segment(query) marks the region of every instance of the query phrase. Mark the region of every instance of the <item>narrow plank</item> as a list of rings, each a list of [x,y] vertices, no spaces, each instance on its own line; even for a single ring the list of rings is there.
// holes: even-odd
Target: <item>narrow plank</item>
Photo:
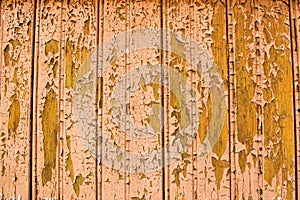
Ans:
[[[153,29],[159,31],[150,35],[157,41],[161,40],[160,27],[161,29],[161,8],[160,1],[156,0],[152,1],[146,0],[141,1],[130,1],[128,19],[128,28],[129,32],[127,40],[129,52],[127,55],[127,83],[135,83],[139,85],[136,88],[135,84],[127,84],[128,91],[127,102],[129,102],[129,116],[126,121],[129,127],[128,133],[126,137],[126,149],[129,153],[129,166],[130,170],[127,176],[129,181],[126,199],[163,199],[162,165],[152,168],[153,163],[162,163],[162,132],[161,134],[162,127],[160,122],[161,114],[162,97],[160,83],[160,73],[155,75],[154,71],[161,72],[160,43],[155,49],[150,49],[149,45],[149,38],[142,38],[135,33]],[[142,49],[135,49],[143,41]],[[153,75],[149,75],[149,67]],[[152,135],[149,135],[150,131],[154,131]],[[155,155],[152,161],[152,154]],[[144,131],[140,132],[141,128]]]
[[[299,136],[300,126],[300,92],[300,88],[299,84],[300,78],[299,76],[300,72],[300,53],[299,49],[300,41],[300,13],[299,11],[300,7],[300,3],[298,3],[294,1],[290,1],[290,27],[292,43],[292,56],[294,75],[294,98],[295,120],[295,124],[296,134],[295,138],[296,150],[295,154],[296,168],[296,178],[295,196],[297,200],[299,194],[300,188],[300,178],[299,180],[300,175],[299,171],[300,167],[299,162],[300,164],[300,153],[299,148],[300,150]]]
[[[236,152],[236,183],[237,187],[236,198],[277,198],[292,199],[294,195],[293,185],[295,181],[293,175],[294,166],[293,159],[294,155],[293,140],[293,109],[291,100],[292,98],[292,69],[290,61],[290,40],[289,36],[288,7],[286,3],[282,2],[277,2],[249,1],[245,3],[237,2],[231,6],[233,10],[234,22],[236,25],[234,32],[235,46],[235,60],[237,87],[237,105],[238,109],[237,116]]]
[[[180,137],[191,140],[192,138],[185,137],[183,131],[185,127],[185,124],[190,125],[192,120],[188,112],[191,110],[191,99],[185,99],[185,94],[191,91],[185,91],[191,83],[191,67],[190,62],[185,54],[191,55],[189,38],[191,34],[191,13],[189,1],[167,1],[166,6],[166,16],[165,18],[166,22],[164,32],[166,38],[164,42],[171,45],[170,50],[165,52],[165,58],[164,62],[166,74],[164,74],[167,79],[167,86],[164,90],[166,104],[165,119],[165,145],[168,149],[165,156],[165,163],[168,164],[165,181],[168,182],[167,193],[168,199],[193,199],[194,194],[193,179],[192,142],[190,141],[185,150],[181,152],[176,152],[180,149],[172,148],[180,141]],[[171,157],[172,154],[178,154],[178,157]],[[173,34],[167,30],[171,30],[175,33]]]
[[[63,87],[64,92],[63,97],[64,105],[62,109],[63,113],[64,126],[63,135],[64,142],[63,149],[64,157],[62,167],[63,165],[63,198],[68,199],[96,199],[96,152],[96,112],[95,108],[96,96],[96,81],[97,77],[96,68],[96,60],[91,58],[96,58],[97,50],[97,26],[96,22],[97,18],[96,7],[95,1],[87,0],[85,1],[72,1],[64,2],[62,30],[63,30],[63,45],[62,49],[65,50],[62,57],[64,58],[63,63],[64,72]],[[86,79],[88,73],[93,74]]]
[[[128,6],[129,2],[124,0],[118,0],[112,1],[108,0],[104,0],[103,4],[104,8],[103,19],[103,45],[102,43],[103,51],[101,73],[99,77],[102,83],[103,95],[99,104],[102,111],[102,128],[101,132],[102,140],[101,150],[102,186],[101,192],[103,199],[124,199],[129,187],[124,185],[129,183],[127,178],[126,180],[125,165],[126,161],[124,155],[126,134],[126,130],[124,130],[126,122],[126,113],[124,110],[120,111],[114,104],[115,100],[119,100],[120,104],[125,103],[125,84],[120,84],[118,88],[115,87],[120,79],[126,75],[126,56],[124,55],[126,46],[126,35],[119,36],[126,30],[126,24],[129,11]],[[120,93],[114,93],[117,89]],[[122,125],[123,131],[121,128]]]
[[[61,155],[61,130],[60,115],[61,103],[61,89],[60,74],[61,70],[60,68],[62,60],[61,57],[61,43],[62,29],[61,24],[62,2],[58,1],[39,1],[37,10],[38,9],[36,29],[38,30],[37,47],[37,76],[36,101],[37,107],[35,115],[37,116],[36,121],[36,159],[35,167],[36,171],[36,198],[42,199],[49,198],[59,199],[61,167],[60,169]]]
[[[231,2],[229,5],[231,20],[229,23],[234,25],[232,28],[233,48],[231,50],[234,54],[234,59],[232,62],[235,68],[236,89],[235,94],[236,94],[237,112],[235,115],[237,129],[235,133],[233,143],[235,146],[234,152],[235,156],[235,173],[236,177],[233,198],[240,199],[259,199],[261,195],[262,184],[259,180],[259,176],[262,176],[262,171],[258,169],[262,164],[258,157],[257,141],[261,138],[261,129],[258,124],[259,122],[257,118],[258,106],[252,101],[255,94],[255,86],[252,79],[251,80],[252,73],[251,69],[255,70],[256,66],[255,61],[256,54],[255,45],[255,37],[256,33],[254,27],[256,16],[254,12],[254,1],[248,1],[242,2],[238,1],[236,2]],[[260,138],[256,138],[259,134]]]
[[[228,74],[227,55],[226,24],[226,5],[225,1],[195,1],[194,14],[194,22],[192,25],[194,28],[194,38],[201,47],[207,54],[208,58],[213,60],[214,64],[212,67],[216,69],[216,74],[220,80],[212,80],[207,81],[205,77],[205,73],[199,74],[195,81],[197,86],[200,90],[199,118],[200,122],[198,130],[198,136],[197,147],[198,159],[196,163],[198,181],[197,192],[197,199],[228,199],[230,196],[230,159],[228,113],[228,97],[227,72]],[[208,138],[212,149],[205,155],[201,155],[205,139]],[[213,83],[217,88],[210,87]],[[220,102],[219,106],[216,105],[216,102]],[[216,96],[216,92],[220,93]],[[219,114],[215,111],[219,110]],[[215,106],[219,107],[216,110]]]
[[[0,84],[1,126],[1,156],[0,199],[29,199],[30,191],[30,154],[30,126],[31,122],[30,115],[32,102],[31,101],[31,85],[32,79],[31,75],[32,69],[32,49],[34,14],[34,1],[1,1],[1,20],[0,24],[1,30],[1,73]]]
[[[197,138],[192,139],[191,145],[177,161],[171,164],[168,170],[166,179],[170,182],[169,191],[169,198],[187,199],[228,198],[230,194],[229,161],[229,156],[228,127],[226,119],[227,111],[226,107],[225,96],[228,93],[225,85],[217,89],[223,94],[218,97],[223,104],[221,106],[219,119],[215,118],[216,111],[212,108],[216,102],[213,96],[217,91],[210,91],[210,86],[214,82],[205,78],[205,72],[201,72],[203,66],[203,62],[209,62],[214,60],[215,64],[207,73],[216,73],[217,81],[224,82],[227,77],[227,64],[226,39],[226,5],[221,1],[208,2],[196,1],[187,2],[171,1],[167,6],[167,28],[173,30],[178,38],[171,41],[172,53],[167,54],[166,62],[170,67],[168,76],[169,80],[171,93],[176,95],[176,90],[180,91],[178,85],[183,84],[189,85],[196,94],[195,101],[187,102],[176,108],[176,98],[170,94],[168,106],[168,117],[170,121],[174,116],[174,111],[180,112],[177,115],[180,126],[185,126],[185,123],[190,123],[186,119],[190,120],[192,129],[189,132],[196,131]],[[169,125],[168,136],[165,141],[167,145],[171,145],[174,138],[180,135],[179,130],[173,122]],[[207,145],[209,142],[212,147],[208,147],[208,152],[204,152],[204,140]],[[179,92],[180,98],[187,98],[180,92]],[[184,41],[184,37],[189,38],[184,42],[180,42],[179,39]],[[178,71],[182,75],[178,75],[172,68]],[[185,78],[180,83],[180,76]],[[182,56],[185,51],[186,57]],[[213,67],[218,66],[219,70]],[[185,35],[182,39],[180,35]],[[211,121],[215,121],[213,126]],[[186,115],[191,112],[190,116]]]
[[[258,33],[256,36],[258,44],[259,43],[257,59],[257,70],[259,84],[257,89],[262,94],[261,98],[262,114],[262,126],[264,143],[263,158],[264,175],[263,194],[263,199],[270,198],[295,199],[295,163],[294,159],[295,153],[294,142],[294,126],[293,122],[294,118],[293,107],[293,76],[291,56],[291,51],[289,11],[289,5],[288,1],[275,2],[267,1],[257,1],[258,15]]]

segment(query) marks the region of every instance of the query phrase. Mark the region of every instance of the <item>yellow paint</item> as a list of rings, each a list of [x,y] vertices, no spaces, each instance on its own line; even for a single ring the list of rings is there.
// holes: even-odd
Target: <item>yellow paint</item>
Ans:
[[[265,72],[271,79],[271,87],[273,90],[275,99],[264,107],[264,116],[265,120],[264,127],[264,146],[269,153],[264,157],[264,177],[268,184],[272,186],[272,179],[276,177],[277,185],[280,177],[282,178],[281,183],[289,182],[290,177],[294,176],[295,167],[294,158],[294,139],[293,114],[292,95],[293,91],[292,84],[292,68],[290,60],[291,55],[289,38],[285,37],[284,34],[289,35],[290,33],[290,28],[286,23],[286,18],[289,15],[283,10],[287,11],[288,7],[284,4],[279,3],[269,3],[263,3],[267,6],[265,11],[270,11],[275,4],[280,14],[276,17],[264,17],[263,24],[269,35],[265,33],[268,36],[274,38],[274,46],[271,47],[270,52],[265,53],[270,56],[265,56],[264,68]],[[289,199],[292,199],[292,192],[294,187],[292,184],[288,184],[288,193]],[[270,99],[270,91],[265,89],[263,94],[266,100]],[[278,72],[276,76],[271,73],[271,64]],[[282,176],[279,175],[280,171],[282,172]]]
[[[65,83],[65,87],[71,89],[69,88],[74,88],[76,82],[75,65],[75,64],[72,59],[73,50],[71,41],[68,39],[67,38],[66,45],[66,67],[65,71],[66,75]]]
[[[17,95],[13,95],[10,99],[12,102],[8,110],[9,114],[8,127],[8,132],[9,134],[16,133],[16,131],[18,127],[20,120],[20,114],[21,116],[20,107],[20,103],[16,96]]]
[[[47,57],[49,53],[52,53],[53,56],[58,53],[59,47],[59,42],[57,40],[53,39],[49,40],[51,41],[46,42],[45,47],[45,54]]]
[[[238,45],[235,46],[236,66],[236,82],[237,86],[236,92],[237,108],[237,138],[241,143],[245,145],[247,155],[252,151],[253,147],[253,139],[257,132],[256,106],[251,101],[253,97],[255,87],[252,80],[245,67],[248,60],[249,65],[253,65],[253,60],[247,58],[250,52],[247,46],[252,42],[253,38],[252,32],[249,29],[251,22],[250,14],[248,13],[245,14],[243,9],[236,6],[233,8],[236,22],[235,38],[237,38]]]
[[[5,66],[8,66],[10,61],[10,53],[9,55],[10,48],[8,44],[4,49],[4,62]]]
[[[84,26],[83,29],[84,35],[89,35],[90,33],[90,20],[88,20],[84,22]]]
[[[42,124],[43,137],[44,151],[44,167],[42,171],[42,184],[44,185],[49,181],[51,181],[52,177],[52,170],[55,170],[56,166],[57,147],[58,133],[59,124],[58,113],[59,112],[58,108],[58,104],[57,95],[52,88],[48,93],[45,98],[45,102],[43,107],[43,111],[41,112]]]
[[[73,164],[71,156],[71,136],[68,136],[66,137],[67,145],[69,151],[67,155],[66,166],[65,165],[66,171],[69,171],[70,175],[69,175],[71,180],[73,181],[74,179],[74,175]]]
[[[246,166],[247,162],[247,155],[245,150],[244,149],[242,150],[238,153],[238,158],[239,158],[238,160],[239,166],[241,170],[242,173],[246,172],[245,171]]]
[[[77,175],[73,184],[73,188],[77,196],[79,196],[80,192],[80,187],[84,182],[84,178],[81,173],[78,175]]]
[[[212,50],[214,61],[218,68],[221,76],[224,82],[224,88],[220,89],[226,91],[228,87],[226,80],[227,78],[227,73],[228,69],[227,60],[228,55],[226,50],[227,42],[224,37],[226,34],[226,23],[223,22],[226,20],[226,7],[222,2],[218,1],[212,5],[214,12],[212,20],[212,26],[214,30],[212,36],[213,43],[212,46]],[[221,134],[213,148],[213,152],[217,154],[220,159],[225,151],[228,144],[228,135],[227,116]],[[213,122],[218,121],[218,119],[209,119]],[[224,108],[227,108],[227,105],[224,105]],[[226,112],[221,112],[228,114],[227,110]]]
[[[214,171],[216,179],[218,191],[220,189],[222,178],[223,178],[224,170],[229,167],[228,162],[223,160],[219,160],[213,157],[212,158],[212,164],[214,168]]]

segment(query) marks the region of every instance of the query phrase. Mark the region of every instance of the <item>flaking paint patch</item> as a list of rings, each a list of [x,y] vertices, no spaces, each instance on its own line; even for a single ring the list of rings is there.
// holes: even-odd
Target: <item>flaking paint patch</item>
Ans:
[[[214,168],[214,172],[215,174],[217,185],[217,189],[220,190],[221,182],[223,178],[224,172],[225,169],[228,168],[229,164],[228,161],[222,160],[219,159],[219,160],[213,157],[212,158],[212,164]]]
[[[57,40],[53,39],[52,39],[45,44],[46,45],[45,48],[45,54],[47,57],[49,53],[52,53],[52,55],[56,55],[54,54],[58,53],[59,47],[59,42]]]
[[[78,175],[77,175],[73,184],[73,188],[77,196],[79,196],[80,192],[80,187],[84,182],[84,178],[81,173]]]
[[[21,116],[20,107],[20,103],[16,96],[17,95],[13,95],[10,99],[12,102],[8,110],[9,114],[8,128],[8,132],[9,134],[16,133],[16,131],[18,127],[20,120],[20,114]]]
[[[65,83],[65,87],[71,89],[69,88],[74,88],[76,80],[75,69],[75,64],[72,57],[73,53],[72,49],[73,50],[71,41],[68,39],[67,38],[66,45],[66,67],[65,71],[66,75]]]
[[[69,151],[67,155],[66,166],[65,165],[66,171],[69,171],[69,176],[72,181],[74,180],[74,175],[73,164],[71,156],[71,137],[69,136],[66,137],[67,142],[67,146]]]
[[[52,177],[52,170],[55,170],[56,165],[57,145],[57,139],[59,126],[58,113],[58,104],[57,95],[54,91],[53,89],[50,89],[47,95],[46,94],[43,110],[41,113],[42,123],[43,136],[44,152],[44,167],[42,171],[42,184],[44,185],[49,181],[51,181]]]

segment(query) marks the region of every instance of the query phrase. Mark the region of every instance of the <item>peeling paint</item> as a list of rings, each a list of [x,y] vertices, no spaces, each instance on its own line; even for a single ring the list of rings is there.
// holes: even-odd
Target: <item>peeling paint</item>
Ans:
[[[78,197],[80,193],[80,187],[84,182],[84,178],[81,173],[78,175],[77,175],[73,184],[73,187],[75,192]]]

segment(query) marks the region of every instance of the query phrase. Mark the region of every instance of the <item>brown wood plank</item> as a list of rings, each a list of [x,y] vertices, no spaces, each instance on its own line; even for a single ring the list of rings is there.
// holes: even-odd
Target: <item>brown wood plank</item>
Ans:
[[[32,102],[31,101],[31,94],[32,50],[34,15],[34,1],[2,1],[0,9],[1,19],[0,25],[1,35],[1,73],[0,84],[1,126],[1,148],[0,146],[1,155],[0,170],[1,168],[0,183],[0,199],[28,199],[30,194],[30,155],[30,126],[31,122],[30,115]]]
[[[61,114],[60,116],[61,102],[61,83],[60,79],[61,71],[60,67],[62,63],[61,52],[61,46],[62,29],[61,25],[62,9],[62,2],[56,1],[42,1],[38,3],[38,9],[36,29],[37,31],[37,63],[37,76],[36,101],[37,107],[35,115],[37,116],[36,121],[36,160],[36,192],[36,198],[42,199],[47,198],[59,198],[61,171],[61,141],[62,127],[60,121]]]
[[[246,1],[246,3],[236,2],[230,6],[233,10],[233,21],[230,23],[236,23],[235,29],[233,33],[235,45],[234,51],[235,55],[236,81],[237,114],[236,154],[236,184],[237,188],[235,194],[237,198],[275,198],[280,197],[286,199],[290,199],[294,198],[294,164],[293,160],[294,156],[293,136],[294,138],[293,125],[292,86],[292,67],[290,61],[289,13],[287,4],[283,2]]]
[[[261,73],[259,90],[262,94],[261,104],[266,101],[262,111],[262,121],[264,140],[264,161],[264,179],[263,198],[272,198],[295,199],[295,159],[294,161],[295,152],[294,139],[294,126],[293,122],[294,118],[293,111],[293,76],[291,56],[291,49],[289,15],[289,8],[288,1],[276,2],[257,1],[259,25],[258,24],[259,48],[260,53],[257,57],[258,63],[257,72]]]
[[[295,156],[296,166],[295,175],[297,179],[295,181],[297,185],[295,187],[295,197],[298,198],[297,195],[299,195],[300,186],[299,182],[300,172],[299,174],[300,164],[299,166],[300,160],[299,153],[300,145],[299,141],[300,141],[299,135],[300,127],[300,88],[299,84],[300,78],[299,76],[300,72],[300,53],[299,49],[300,41],[300,3],[295,1],[290,1],[290,24],[291,40],[292,54],[292,58],[294,74],[294,101],[295,119],[294,117],[295,123],[294,121],[296,131],[295,134],[296,134],[294,143],[296,144],[295,152]]]
[[[246,199],[250,198],[257,199],[260,197],[259,193],[262,188],[262,184],[259,180],[259,173],[261,177],[263,172],[259,170],[258,152],[258,145],[255,141],[255,135],[260,134],[261,136],[261,130],[259,134],[256,114],[257,110],[257,106],[252,101],[253,96],[255,93],[255,87],[252,82],[251,78],[251,74],[249,75],[247,70],[249,67],[254,65],[255,55],[254,44],[255,36],[253,22],[255,20],[254,7],[254,1],[247,1],[243,3],[238,1],[239,2],[232,2],[229,6],[230,11],[229,14],[232,17],[229,23],[234,25],[231,31],[233,39],[233,48],[229,50],[234,53],[232,64],[235,68],[235,73],[236,83],[235,90],[237,107],[236,120],[237,129],[235,133],[233,143],[235,146],[234,152],[235,156],[235,162],[236,178],[234,188],[235,192],[233,197],[238,199],[242,198]]]
[[[92,71],[93,67],[96,67],[96,60],[90,58],[94,55],[96,59],[97,49],[97,4],[93,1],[72,1],[64,2],[62,29],[64,34],[63,39],[63,59],[62,80],[63,90],[61,98],[65,101],[61,110],[63,118],[63,136],[64,142],[63,149],[64,155],[62,167],[63,169],[62,191],[64,199],[96,199],[96,178],[97,174],[96,170],[96,112],[95,108],[96,96],[96,82],[97,76],[96,69]],[[89,71],[93,73],[89,80],[94,84],[86,84],[81,82]],[[82,116],[79,120],[78,116]]]

